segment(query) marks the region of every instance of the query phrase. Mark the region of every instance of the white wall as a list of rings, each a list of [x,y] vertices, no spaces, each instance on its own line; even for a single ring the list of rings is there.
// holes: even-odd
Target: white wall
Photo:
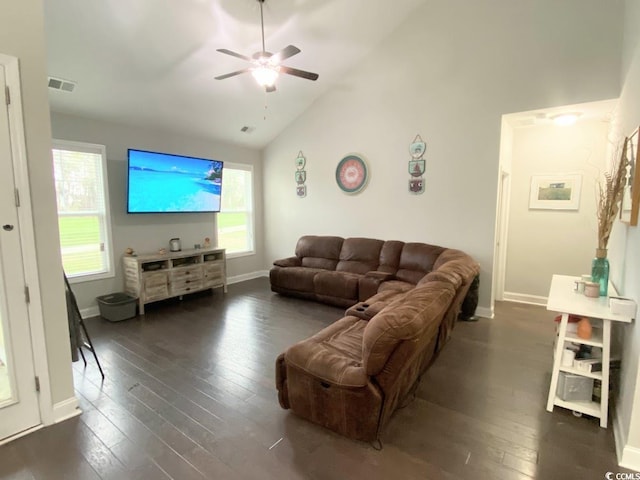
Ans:
[[[480,2],[427,0],[404,24],[300,117],[265,149],[265,188],[266,262],[292,254],[297,238],[303,234],[326,234],[426,242],[465,250],[481,263],[480,307],[490,308],[501,114],[617,97],[619,88],[622,1],[604,2],[589,0],[515,2],[508,0],[489,0]],[[366,155],[372,175],[367,189],[357,196],[346,196],[337,188],[334,177],[336,165],[345,154],[356,151]],[[408,145],[418,133],[427,143],[426,191],[421,197],[408,194]],[[302,200],[295,197],[294,159],[300,149],[307,157],[308,196]]]
[[[616,444],[621,464],[640,471],[640,328],[637,315],[634,323],[620,328],[623,341],[623,350],[620,395],[616,403]],[[622,71],[623,83],[618,112],[614,124],[613,133],[619,137],[630,134],[640,123],[640,28],[640,0],[627,0],[626,4]],[[617,222],[611,237],[609,246],[612,279],[623,295],[633,298],[640,305],[640,227],[629,227]]]
[[[36,255],[38,264],[42,310],[45,331],[46,353],[49,370],[51,396],[53,405],[74,397],[65,297],[58,238],[58,230],[53,179],[53,168],[51,156],[51,132],[45,70],[45,49],[42,0],[23,0],[19,2],[3,2],[0,17],[0,52],[19,58],[24,122],[36,245],[36,252],[23,252],[27,255]]]
[[[507,255],[505,282],[505,298],[547,297],[552,275],[556,273],[579,276],[591,271],[591,260],[594,256],[597,245],[596,182],[606,167],[609,123],[594,119],[587,121],[581,121],[571,127],[561,127],[551,124],[514,128]],[[582,180],[579,210],[543,210],[529,209],[530,184],[532,175],[564,174],[581,174]]]
[[[121,255],[128,246],[140,253],[152,253],[163,247],[168,249],[169,238],[180,237],[184,248],[192,248],[195,243],[202,244],[205,237],[210,237],[215,245],[216,232],[214,214],[157,214],[131,215],[126,213],[127,167],[127,148],[133,148],[221,160],[225,162],[250,164],[254,166],[254,177],[256,205],[256,225],[255,232],[256,254],[227,260],[228,277],[249,274],[262,270],[265,263],[262,248],[263,243],[262,208],[262,171],[259,152],[253,149],[196,138],[191,138],[143,128],[137,128],[53,112],[52,117],[53,136],[57,139],[101,144],[106,146],[113,241],[117,276],[113,278],[73,284],[73,288],[81,310],[96,306],[96,296],[123,290]]]

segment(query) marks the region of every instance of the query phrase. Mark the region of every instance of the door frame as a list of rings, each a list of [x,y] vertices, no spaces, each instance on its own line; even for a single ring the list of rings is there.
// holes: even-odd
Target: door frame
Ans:
[[[12,158],[14,170],[14,183],[20,194],[20,205],[18,212],[21,236],[20,240],[23,254],[23,264],[25,280],[29,288],[30,300],[27,304],[31,334],[35,375],[39,377],[40,387],[38,400],[41,424],[7,439],[3,443],[55,422],[48,365],[47,348],[41,299],[40,282],[37,260],[30,187],[28,175],[28,164],[23,117],[19,62],[17,58],[0,53],[0,63],[5,68],[6,84],[10,88],[11,102],[7,107],[10,133]]]
[[[501,129],[499,162],[496,205],[496,218],[494,238],[494,251],[493,274],[491,304],[493,310],[495,302],[504,300],[507,258],[508,236],[510,205],[511,177],[511,168],[513,152],[513,144],[514,128],[503,115],[501,121]]]

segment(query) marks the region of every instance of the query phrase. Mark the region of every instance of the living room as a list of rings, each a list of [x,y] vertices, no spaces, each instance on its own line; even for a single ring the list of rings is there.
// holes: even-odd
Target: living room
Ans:
[[[115,254],[130,246],[141,252],[155,251],[176,235],[187,245],[198,243],[206,236],[215,238],[215,226],[208,216],[133,218],[125,213],[126,148],[140,148],[253,165],[255,206],[255,255],[228,259],[228,278],[240,281],[264,275],[274,259],[291,256],[298,238],[306,233],[420,241],[462,249],[481,264],[479,313],[491,317],[493,302],[494,249],[502,116],[512,113],[619,98],[610,136],[628,135],[639,122],[637,94],[633,89],[640,71],[636,23],[640,16],[639,2],[546,2],[526,5],[509,2],[416,2],[414,11],[355,65],[325,87],[325,92],[262,147],[244,145],[235,138],[229,141],[169,131],[54,110],[50,114],[46,88],[47,51],[42,1],[33,0],[9,7],[1,22],[0,51],[20,58],[24,117],[38,261],[51,404],[61,404],[74,396],[64,332],[64,303],[58,247],[50,232],[57,230],[50,162],[51,138],[106,145]],[[618,407],[618,458],[627,458],[626,464],[638,466],[640,400],[638,376],[639,330],[631,324],[623,337],[624,370]],[[610,246],[612,279],[626,297],[640,299],[640,282],[634,269],[639,253],[637,229],[617,224]],[[340,158],[353,151],[364,155],[370,168],[369,184],[361,194],[347,197],[335,186],[335,168]],[[408,145],[418,133],[427,143],[426,193],[412,196],[407,190]],[[83,310],[95,307],[95,296],[122,289],[122,273],[117,270],[115,278],[73,286]],[[300,150],[307,158],[307,197],[295,198],[294,161]],[[256,95],[257,109],[262,114],[263,95]],[[267,121],[277,111],[274,103],[267,110]],[[582,241],[595,248],[595,238]]]

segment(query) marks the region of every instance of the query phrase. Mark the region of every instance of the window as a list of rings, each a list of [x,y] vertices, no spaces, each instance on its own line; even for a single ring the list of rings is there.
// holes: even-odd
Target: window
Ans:
[[[99,145],[53,140],[53,151],[54,173],[58,215],[61,251],[63,267],[70,280],[79,281],[110,277],[114,275],[111,241],[110,221],[108,197],[105,146]]]
[[[223,171],[222,194],[222,205],[221,212],[217,214],[217,224],[218,246],[226,249],[226,253],[231,256],[254,253],[254,234],[253,197],[253,169],[251,165],[229,164],[225,162]]]

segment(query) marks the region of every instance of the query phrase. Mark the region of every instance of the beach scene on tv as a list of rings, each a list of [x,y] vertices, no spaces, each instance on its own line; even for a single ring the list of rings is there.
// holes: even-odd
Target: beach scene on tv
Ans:
[[[220,210],[223,162],[219,161],[135,150],[129,150],[128,185],[128,213],[216,212]]]

